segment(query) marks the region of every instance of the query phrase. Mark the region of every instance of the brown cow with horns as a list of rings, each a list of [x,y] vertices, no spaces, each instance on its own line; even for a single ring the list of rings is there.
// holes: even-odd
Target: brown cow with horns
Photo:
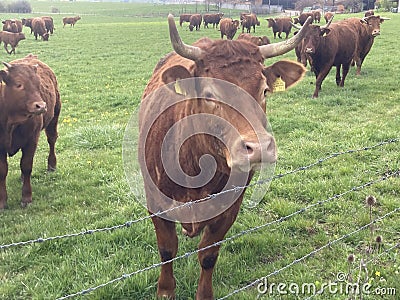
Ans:
[[[21,150],[22,154],[20,165],[23,183],[22,188],[22,208],[32,202],[31,177],[33,160],[41,130],[45,129],[50,149],[48,159],[48,171],[54,171],[56,166],[55,144],[58,136],[57,125],[61,107],[60,98],[56,76],[50,68],[33,55],[28,55],[27,57],[3,64],[7,67],[0,71],[0,80],[2,81],[0,97],[0,210],[7,206],[6,180],[8,169],[7,156],[12,156]]]
[[[277,157],[275,140],[266,130],[266,111],[265,92],[273,90],[274,83],[279,77],[287,88],[297,83],[304,76],[305,68],[296,62],[279,61],[268,67],[263,66],[265,59],[286,53],[294,48],[303,38],[310,19],[296,36],[283,42],[260,46],[239,40],[212,40],[204,37],[191,45],[183,43],[176,28],[173,16],[169,14],[168,19],[171,42],[175,51],[165,56],[157,65],[143,95],[139,115],[139,160],[144,181],[148,209],[150,213],[162,212],[151,217],[155,228],[159,252],[163,264],[158,282],[157,296],[174,300],[176,283],[171,260],[177,255],[178,239],[175,226],[176,220],[182,224],[184,234],[193,237],[203,232],[198,248],[209,247],[197,253],[201,269],[196,296],[197,300],[213,300],[212,276],[220,246],[213,244],[222,240],[236,218],[242,201],[245,189],[235,193],[220,194],[211,201],[183,206],[187,202],[220,192],[226,187],[231,188],[239,177],[248,183],[256,170],[266,163],[274,163]],[[200,182],[206,175],[208,182]],[[204,164],[211,162],[210,168]]]

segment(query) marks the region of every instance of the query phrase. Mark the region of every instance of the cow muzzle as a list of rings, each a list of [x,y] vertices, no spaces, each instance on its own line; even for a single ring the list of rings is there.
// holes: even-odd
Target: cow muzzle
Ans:
[[[313,54],[314,52],[312,48],[306,48],[305,51],[305,53],[309,54]]]
[[[375,30],[372,32],[372,36],[375,37],[379,35],[380,35],[380,30]]]
[[[46,102],[42,101],[36,101],[38,102],[34,102],[30,105],[29,112],[30,114],[35,115],[39,115],[46,112],[47,110],[47,106]]]
[[[243,172],[248,172],[252,170],[256,170],[260,169],[261,165],[266,164],[271,164],[276,162],[277,158],[277,153],[276,144],[274,138],[270,134],[266,134],[256,140],[252,140],[240,139],[235,142],[231,148],[230,155],[231,153],[231,157],[228,161],[228,166],[235,170],[239,170]]]

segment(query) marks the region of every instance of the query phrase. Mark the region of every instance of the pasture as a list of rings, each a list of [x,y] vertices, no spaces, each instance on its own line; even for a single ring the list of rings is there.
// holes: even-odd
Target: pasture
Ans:
[[[282,268],[267,280],[271,283],[297,284],[310,283],[319,286],[335,279],[340,272],[350,273],[356,282],[361,260],[367,261],[367,273],[362,273],[361,281],[366,280],[375,288],[393,288],[400,294],[400,261],[398,245],[400,238],[399,208],[400,204],[400,179],[398,174],[381,181],[382,177],[400,170],[400,127],[399,48],[396,38],[400,24],[400,14],[381,13],[392,19],[382,24],[381,31],[363,65],[362,76],[356,78],[355,67],[351,69],[343,89],[336,87],[334,69],[325,80],[318,99],[311,98],[315,85],[315,77],[309,72],[297,86],[284,93],[276,93],[267,97],[267,114],[277,142],[279,157],[275,174],[284,174],[316,162],[334,153],[374,146],[379,146],[335,156],[303,170],[273,180],[265,197],[255,208],[243,208],[227,236],[241,235],[222,245],[214,276],[215,297],[220,298]],[[121,3],[50,2],[31,2],[34,11],[41,15],[49,15],[52,7],[59,7],[61,14],[54,14],[55,32],[47,42],[36,41],[25,27],[26,40],[21,41],[12,57],[0,48],[1,61],[8,61],[33,53],[52,68],[57,76],[63,105],[59,125],[59,137],[56,147],[59,169],[50,175],[46,171],[47,143],[43,134],[36,154],[32,176],[33,204],[23,210],[20,206],[19,154],[9,159],[8,192],[8,208],[0,213],[0,246],[16,242],[59,236],[115,226],[147,216],[147,210],[137,202],[126,181],[122,159],[122,141],[127,123],[138,107],[142,93],[155,65],[171,48],[165,15],[147,17],[152,12],[179,12],[176,7]],[[118,229],[0,249],[0,299],[53,299],[76,293],[160,262],[153,226],[149,218]],[[106,285],[89,293],[88,299],[154,299],[159,268],[153,268]],[[178,299],[194,299],[199,270],[196,255],[187,256],[174,262]],[[186,26],[178,30],[186,43],[191,43],[203,36],[219,38],[219,32],[210,28],[191,33]],[[197,249],[198,238],[189,239],[179,234],[179,256]],[[257,285],[233,295],[229,299],[254,299],[258,296]],[[79,14],[83,18],[72,28],[62,26],[62,16]],[[273,42],[272,33],[263,17],[260,26],[256,28],[256,35],[267,35]],[[310,294],[280,295],[276,292],[267,299],[305,299]],[[325,293],[312,299],[348,299],[350,295]],[[348,237],[344,236],[391,212],[376,224],[372,234],[369,226]],[[371,211],[364,201],[367,195],[375,195],[377,202]],[[267,60],[268,65],[282,58],[296,60],[292,51],[281,57]],[[249,229],[281,219],[280,222],[246,233]],[[301,209],[332,197],[332,199],[304,211]],[[31,15],[1,15],[2,20],[9,17],[23,18]],[[356,255],[353,263],[347,262],[350,254]],[[364,295],[363,299],[376,299],[376,295]],[[383,243],[375,243],[376,236],[382,236]],[[379,299],[396,299],[386,294]],[[390,139],[398,139],[389,143],[379,144]],[[366,251],[370,244],[374,251]],[[291,217],[284,217],[301,210]]]

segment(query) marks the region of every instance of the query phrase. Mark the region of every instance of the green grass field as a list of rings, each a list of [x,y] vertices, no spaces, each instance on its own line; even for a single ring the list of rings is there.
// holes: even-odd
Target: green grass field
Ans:
[[[147,215],[146,209],[137,202],[126,181],[122,161],[122,142],[126,125],[139,104],[143,90],[158,60],[171,50],[165,13],[170,12],[178,14],[181,7],[148,4],[38,1],[31,4],[35,13],[49,15],[53,6],[59,8],[61,13],[54,15],[56,30],[48,42],[36,41],[25,28],[26,40],[20,42],[15,55],[10,56],[0,47],[0,59],[7,62],[34,52],[56,72],[63,104],[57,145],[58,171],[48,175],[46,171],[47,143],[43,135],[36,155],[32,179],[33,204],[24,210],[20,206],[19,154],[9,159],[8,192],[8,208],[0,213],[0,245],[81,232],[85,230],[115,226]],[[310,205],[348,191],[344,196],[338,197],[280,222],[234,239],[223,244],[214,275],[215,296],[219,298],[281,268],[286,268],[268,279],[269,284],[314,284],[318,287],[336,279],[337,274],[359,268],[361,260],[367,261],[368,276],[362,275],[372,286],[371,291],[379,287],[396,289],[397,296],[381,295],[379,299],[396,299],[400,293],[400,271],[399,248],[383,252],[398,243],[400,238],[399,212],[393,214],[376,223],[373,237],[368,228],[325,247],[330,241],[334,241],[370,222],[369,209],[365,203],[366,195],[374,195],[378,202],[372,209],[372,219],[378,218],[400,207],[400,188],[399,175],[356,191],[349,190],[400,169],[400,141],[362,151],[340,155],[310,168],[272,181],[267,194],[258,206],[251,209],[244,207],[227,236],[279,219]],[[386,140],[400,137],[399,47],[396,38],[400,24],[400,14],[381,13],[392,19],[381,24],[381,32],[363,66],[362,76],[356,77],[353,67],[343,89],[336,87],[334,69],[324,82],[318,99],[311,99],[315,86],[315,77],[309,72],[300,84],[286,92],[268,95],[267,112],[278,146],[279,158],[275,174],[285,173],[315,162],[333,153],[371,146]],[[0,299],[54,299],[106,283],[113,279],[142,269],[159,262],[154,229],[149,219],[126,228],[45,242],[0,249]],[[155,268],[107,285],[88,294],[88,299],[154,299],[159,269]],[[200,269],[195,255],[174,262],[178,299],[194,299]],[[192,33],[185,27],[179,29],[184,42],[191,43],[203,36],[219,38],[219,32],[210,28]],[[179,255],[195,250],[199,240],[180,236]],[[62,27],[62,16],[77,14],[83,16],[74,28]],[[256,299],[258,294],[256,286],[234,295],[229,299]],[[328,292],[312,299],[357,299],[353,296]],[[264,299],[303,299],[310,295],[280,295],[276,292]],[[273,36],[262,17],[261,26],[257,28],[257,35]],[[372,241],[373,253],[366,251],[371,240],[379,235],[384,239],[380,246]],[[294,261],[321,247],[325,248],[286,269]],[[282,58],[296,60],[293,51],[281,57],[268,60],[268,64]],[[9,17],[23,18],[32,15],[1,15],[2,20]],[[350,264],[347,259],[349,254],[355,254],[355,262]],[[377,299],[376,295],[364,295],[362,299]],[[357,278],[358,271],[350,271],[352,277]]]

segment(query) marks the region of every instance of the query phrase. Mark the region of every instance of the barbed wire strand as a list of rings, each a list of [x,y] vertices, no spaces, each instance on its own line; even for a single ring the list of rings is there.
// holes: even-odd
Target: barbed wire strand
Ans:
[[[112,231],[118,229],[130,227],[134,224],[150,219],[157,216],[161,216],[174,210],[179,208],[183,208],[201,202],[216,198],[216,197],[226,193],[233,192],[237,193],[237,192],[249,187],[266,184],[275,179],[279,179],[292,174],[309,169],[326,161],[342,155],[365,151],[393,143],[399,142],[400,138],[393,138],[381,142],[371,146],[368,146],[357,149],[352,149],[331,154],[325,158],[321,158],[311,164],[294,169],[285,173],[282,173],[269,178],[257,181],[244,186],[237,186],[231,189],[228,189],[219,193],[209,195],[203,198],[183,203],[182,205],[176,206],[166,210],[157,212],[132,220],[125,222],[125,223],[109,227],[85,230],[80,232],[54,236],[50,237],[40,237],[40,238],[0,245],[0,250],[3,249],[19,246],[24,246],[36,243],[40,243],[74,237],[82,236],[102,232]]]
[[[389,178],[400,174],[400,170],[389,174],[377,179],[352,188],[340,194],[337,194],[325,200],[322,200],[296,211],[290,214],[270,222],[248,229],[242,231],[236,234],[222,240],[214,243],[205,247],[201,248],[188,252],[176,257],[166,261],[153,264],[142,269],[137,270],[131,273],[125,274],[119,277],[106,282],[94,287],[89,288],[76,293],[65,296],[57,299],[62,300],[71,298],[77,296],[86,294],[103,287],[108,285],[122,280],[144,272],[181,259],[186,258],[195,254],[213,247],[218,246],[222,244],[240,237],[254,232],[263,228],[268,227],[275,224],[280,223],[296,215],[304,212],[312,208],[323,204],[333,200],[341,197],[351,192],[358,191],[377,183],[387,180]]]
[[[235,290],[228,294],[222,297],[216,300],[223,300],[228,298],[243,291],[252,287],[257,284],[262,283],[268,278],[272,276],[276,275],[285,270],[303,261],[321,251],[333,245],[342,240],[343,240],[368,228],[372,225],[400,211],[400,206],[392,211],[387,213],[384,215],[357,229],[338,238],[316,249],[305,255],[300,258],[294,260],[290,263],[283,267],[274,271],[263,277],[259,278],[244,286],[240,288]]]
[[[380,253],[377,255],[366,261],[364,261],[365,266],[366,265],[378,259],[382,256],[387,254],[391,251],[396,248],[400,248],[400,243],[398,243],[384,250]],[[321,288],[317,293],[313,294],[306,298],[303,299],[305,300],[309,300],[315,297],[316,296],[323,294],[323,293],[326,288],[326,286],[322,284]],[[334,284],[341,282],[337,279],[333,281],[329,281],[333,284]],[[353,268],[352,270],[353,272],[359,269],[358,265],[357,267]]]

